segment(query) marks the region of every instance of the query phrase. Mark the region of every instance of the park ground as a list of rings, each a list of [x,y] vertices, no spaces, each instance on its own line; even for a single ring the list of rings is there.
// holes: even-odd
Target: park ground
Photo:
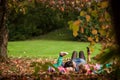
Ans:
[[[64,57],[64,61],[70,59],[71,55],[74,50],[80,52],[78,51],[83,50],[85,54],[86,57],[87,55],[86,47],[89,46],[89,42],[82,42],[71,40],[73,41],[66,40],[69,39],[65,37],[65,38],[63,37],[61,41],[60,39],[56,40],[57,39],[53,37],[55,39],[51,40],[50,39],[52,38],[48,38],[48,36],[56,34],[56,32],[60,32],[59,31],[55,31],[55,33],[53,32],[44,36],[34,39],[23,41],[10,41],[8,44],[8,52],[9,60],[7,64],[5,63],[1,63],[0,66],[0,80],[108,80],[108,75],[89,75],[74,73],[65,74],[61,74],[58,72],[56,72],[52,73],[48,72],[48,66],[53,64],[53,63],[57,61],[57,58],[60,51],[65,51],[69,53],[69,54]],[[93,57],[99,53],[100,51],[101,46],[99,43],[94,46],[94,50],[91,56],[92,57]],[[60,36],[63,34],[59,33],[61,34]],[[62,35],[65,36],[67,35]],[[46,37],[47,35],[47,39]],[[69,38],[71,38],[70,36]]]

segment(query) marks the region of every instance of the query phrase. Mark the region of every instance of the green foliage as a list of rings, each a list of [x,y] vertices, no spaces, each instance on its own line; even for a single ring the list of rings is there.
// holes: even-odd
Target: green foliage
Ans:
[[[96,55],[96,60],[97,60],[101,63],[109,63],[113,62],[115,71],[114,73],[113,71],[114,75],[119,74],[117,71],[118,70],[120,70],[120,69],[116,67],[120,67],[120,63],[118,62],[120,62],[119,45],[118,46],[117,42],[115,38],[115,34],[114,31],[112,27],[111,21],[110,10],[111,10],[109,6],[108,1],[106,0],[104,2],[104,0],[100,2],[93,1],[88,3],[92,3],[90,4],[84,3],[84,5],[82,4],[84,7],[85,8],[82,8],[79,17],[78,15],[78,20],[80,20],[80,24],[78,25],[77,26],[79,26],[79,30],[80,31],[76,30],[76,20],[71,24],[69,24],[70,26],[70,30],[72,26],[72,30],[74,34],[75,33],[74,37],[78,36],[79,38],[79,34],[85,36],[84,38],[89,41],[90,41],[90,48],[92,53],[93,50],[91,49],[95,49],[93,47],[96,42],[101,42],[102,46],[102,48],[100,54]],[[80,38],[81,40],[81,35]]]
[[[81,7],[80,16],[79,14],[78,19],[80,22],[81,23],[76,26],[78,26],[78,30],[76,32],[75,27],[76,29],[75,25],[77,25],[75,23],[76,21],[73,22],[73,24],[69,24],[71,30],[71,26],[72,28],[73,34],[76,38],[76,35],[81,41],[85,40],[83,41],[92,41],[90,40],[97,42],[101,41],[101,38],[107,34],[106,28],[107,29],[110,28],[111,24],[110,23],[110,16],[108,12],[108,2],[106,1],[97,2],[95,1],[90,1],[92,2],[87,2],[83,4],[83,3],[79,5],[83,5],[85,7]],[[102,31],[106,32],[106,33],[101,32],[99,31],[102,27]],[[101,26],[105,26],[104,29],[103,31],[103,27]],[[75,32],[75,36],[74,34]],[[89,39],[90,38],[92,39]]]
[[[51,1],[47,0],[49,1],[45,3],[38,1],[39,2],[31,1],[18,1],[14,0],[16,1],[9,1],[9,13],[8,20],[7,24],[9,29],[9,40],[24,40],[32,37],[39,36],[43,34],[45,34],[56,29],[64,27],[67,27],[67,23],[68,19],[74,19],[78,14],[78,12],[76,11],[64,11],[64,12],[59,9],[58,10],[56,6],[52,7],[51,7],[49,3]]]
[[[38,39],[47,40],[57,40],[61,41],[62,40],[66,41],[70,41],[74,40],[74,36],[73,38],[72,33],[68,28],[60,28],[62,29],[58,29],[50,32],[44,35],[42,35],[38,37],[34,37],[34,39]]]
[[[107,45],[104,45],[104,47],[108,47],[109,44],[109,46],[111,45],[111,41],[113,41],[113,37],[114,35],[112,29],[110,13],[110,7],[108,5],[108,1],[102,1],[98,2],[94,0],[92,1],[84,2],[84,1],[80,4],[79,5],[83,6],[79,8],[81,8],[80,15],[79,15],[77,20],[68,22],[69,26],[69,27],[73,32],[73,36],[77,38],[80,41],[88,41],[92,42],[90,44],[91,49],[93,45],[97,42],[102,42],[103,40],[103,43]],[[78,22],[80,23],[75,23]],[[106,43],[107,41],[107,44]]]

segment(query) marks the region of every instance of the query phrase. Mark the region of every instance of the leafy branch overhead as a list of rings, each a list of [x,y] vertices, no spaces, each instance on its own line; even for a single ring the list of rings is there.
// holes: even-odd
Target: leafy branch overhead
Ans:
[[[80,15],[79,15],[77,20],[73,21],[72,20],[68,22],[69,26],[69,27],[73,32],[73,36],[75,37],[79,37],[79,38],[82,42],[83,37],[85,39],[83,40],[90,41],[91,43],[90,47],[91,46],[93,45],[97,42],[105,41],[102,43],[106,43],[107,44],[106,47],[110,46],[112,44],[108,43],[110,42],[115,39],[111,39],[114,38],[114,35],[112,31],[111,19],[110,14],[110,7],[108,5],[108,1],[100,1],[102,2],[90,1],[92,2],[83,3],[79,4],[82,5],[80,13]]]

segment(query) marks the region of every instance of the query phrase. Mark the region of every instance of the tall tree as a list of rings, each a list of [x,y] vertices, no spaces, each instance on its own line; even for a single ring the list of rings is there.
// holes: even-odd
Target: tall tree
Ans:
[[[7,6],[7,0],[0,0],[0,62],[3,61],[7,61],[7,50],[8,36],[8,31],[6,25],[6,20]]]

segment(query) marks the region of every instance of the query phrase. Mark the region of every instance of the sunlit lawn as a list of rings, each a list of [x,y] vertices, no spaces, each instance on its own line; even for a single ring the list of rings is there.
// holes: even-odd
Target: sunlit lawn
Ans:
[[[86,56],[87,53],[86,48],[86,47],[90,44],[86,42],[82,42],[68,41],[61,41],[45,40],[32,40],[30,41],[21,41],[9,42],[8,45],[8,55],[11,57],[28,57],[33,58],[46,57],[53,58],[57,58],[60,51],[65,51],[70,53],[65,57],[70,57],[73,51],[75,50],[79,52],[81,50],[83,50]],[[94,48],[94,53],[93,51],[92,56],[94,56],[99,53],[100,45],[101,44],[96,44]]]

